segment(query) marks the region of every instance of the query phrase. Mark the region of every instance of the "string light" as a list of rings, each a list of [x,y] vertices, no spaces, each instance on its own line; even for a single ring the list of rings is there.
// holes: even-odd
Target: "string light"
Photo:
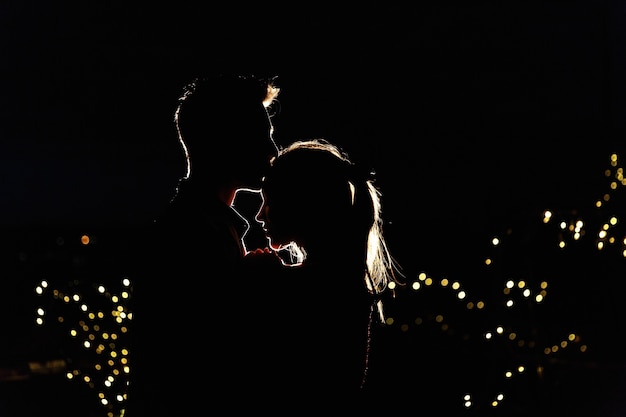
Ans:
[[[467,386],[457,403],[464,409],[498,409],[516,397],[510,394],[511,382],[521,378],[545,378],[549,362],[568,354],[585,355],[591,350],[584,335],[575,329],[562,329],[544,334],[540,325],[530,313],[540,314],[556,290],[550,282],[564,280],[558,274],[559,268],[554,266],[544,273],[535,271],[528,276],[509,267],[516,260],[507,251],[516,247],[523,233],[527,239],[528,229],[517,233],[509,229],[488,238],[490,253],[484,253],[481,273],[500,288],[495,298],[491,293],[479,294],[463,284],[463,280],[449,276],[438,277],[424,271],[417,273],[409,285],[390,288],[400,294],[404,304],[416,307],[394,311],[393,300],[387,302],[387,326],[402,333],[419,332],[428,324],[435,326],[445,335],[501,348],[506,351],[497,359],[489,395],[475,392],[476,386]],[[34,289],[37,304],[34,323],[40,327],[56,326],[57,331],[64,331],[77,348],[74,353],[83,360],[66,362],[76,365],[65,371],[68,382],[85,384],[91,388],[109,417],[123,416],[125,394],[132,368],[132,354],[126,346],[133,313],[127,305],[132,293],[132,282],[126,276],[118,279],[117,287],[93,282],[93,277],[85,276],[80,279],[67,280],[70,284],[51,286],[48,280],[41,280]],[[588,219],[581,214],[584,210],[545,210],[535,217],[537,229],[536,237],[550,239],[537,245],[543,251],[537,255],[546,258],[558,253],[586,248],[591,239],[596,251],[622,258],[626,257],[626,233],[619,216],[622,207],[616,194],[626,186],[626,179],[617,154],[611,154],[610,167],[603,172],[609,185],[591,205]],[[83,233],[79,240],[87,248],[97,241],[96,237]],[[460,307],[464,314],[448,314],[445,309]],[[445,301],[435,305],[421,302],[429,298]],[[59,304],[62,308],[53,308],[51,304]],[[430,297],[437,291],[438,297]]]
[[[582,356],[590,351],[583,335],[574,330],[561,329],[557,334],[549,332],[548,336],[541,333],[541,325],[532,319],[531,311],[536,314],[550,298],[549,291],[551,281],[568,279],[560,276],[504,276],[513,257],[502,256],[509,249],[515,252],[516,234],[508,230],[499,236],[490,238],[491,248],[499,250],[485,255],[483,266],[490,274],[491,282],[502,282],[501,298],[490,301],[490,296],[472,293],[466,290],[460,280],[451,285],[452,277],[437,278],[424,271],[417,273],[415,279],[406,286],[398,288],[399,296],[406,298],[405,302],[416,306],[414,318],[394,314],[393,308],[388,308],[387,325],[393,326],[402,332],[420,332],[426,322],[445,330],[445,335],[458,335],[464,340],[481,340],[485,343],[492,343],[497,339],[502,341],[500,380],[497,384],[491,397],[484,397],[485,404],[478,403],[479,396],[472,392],[472,386],[468,386],[459,403],[466,409],[501,408],[509,398],[506,394],[509,381],[526,376],[529,368],[534,368],[536,377],[544,379],[547,364],[571,352]],[[615,206],[617,201],[616,194],[626,186],[626,179],[617,154],[611,154],[610,159],[610,168],[605,171],[605,177],[609,180],[608,189],[590,206],[590,218],[583,218],[580,210],[560,211],[546,210],[536,217],[539,230],[536,238],[556,236],[555,240],[537,246],[548,249],[539,255],[548,259],[553,253],[551,247],[557,252],[585,249],[589,238],[593,236],[596,250],[604,252],[613,249],[612,256],[626,257],[626,234],[618,215],[624,210],[622,205]],[[465,320],[452,321],[457,315],[431,310],[449,308],[455,302],[465,308]],[[500,324],[490,323],[505,317],[512,317],[511,312],[517,312],[517,323],[526,323],[528,328],[518,329],[515,324]],[[439,300],[451,299],[435,304],[426,302],[429,298]],[[424,336],[421,343],[428,343],[428,336]],[[512,369],[508,363],[512,361],[517,362]],[[555,265],[549,271],[559,271]],[[523,229],[524,239],[529,232]],[[429,306],[430,310],[423,310],[424,305]],[[480,317],[475,316],[478,312],[482,312]],[[549,336],[557,339],[548,341]],[[399,314],[406,315],[406,309]],[[560,259],[553,262],[559,265]],[[596,233],[590,233],[595,227]]]

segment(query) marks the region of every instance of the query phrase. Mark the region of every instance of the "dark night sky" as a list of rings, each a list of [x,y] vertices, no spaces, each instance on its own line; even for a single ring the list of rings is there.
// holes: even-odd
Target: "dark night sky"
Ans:
[[[3,195],[0,201],[0,222],[4,225],[89,225],[142,223],[168,198],[181,166],[172,125],[173,107],[183,84],[203,70],[218,68],[277,74],[283,88],[275,138],[281,143],[304,137],[323,136],[342,145],[356,160],[375,168],[384,194],[387,220],[411,234],[452,213],[455,226],[470,221],[478,228],[494,219],[556,205],[571,206],[593,200],[610,152],[621,150],[624,130],[624,6],[622,2],[588,1],[454,2],[402,5],[371,1],[344,10],[323,2],[308,6],[282,6],[274,11],[264,3],[237,15],[235,6],[192,7],[181,4],[144,6],[112,3],[63,5],[4,2],[0,7],[1,98],[0,161]]]
[[[377,173],[390,247],[412,280],[421,270],[461,280],[473,294],[502,296],[501,286],[483,273],[484,249],[493,237],[513,228],[511,246],[502,245],[494,277],[551,281],[546,317],[519,315],[519,323],[530,326],[535,319],[553,335],[551,323],[568,324],[602,347],[591,354],[620,363],[612,378],[622,378],[614,390],[621,403],[624,376],[619,332],[623,332],[623,257],[615,244],[615,252],[594,250],[595,224],[588,226],[588,240],[560,252],[553,229],[539,229],[542,210],[552,209],[567,216],[584,218],[607,189],[606,171],[611,153],[625,153],[626,116],[626,1],[596,0],[445,1],[429,2],[361,1],[354,7],[338,7],[339,2],[289,2],[273,8],[267,1],[244,7],[240,2],[199,2],[193,7],[183,2],[134,4],[130,2],[56,2],[9,0],[0,3],[0,228],[85,227],[144,225],[170,198],[183,163],[173,127],[173,109],[184,84],[207,69],[277,75],[281,90],[275,137],[281,145],[300,138],[324,137],[344,147],[356,162],[371,166]],[[6,290],[4,322],[17,328],[13,312],[27,305],[10,290]],[[441,300],[434,294],[405,305],[426,310]],[[32,297],[31,282],[8,281]],[[626,198],[621,186],[614,204],[616,216]],[[3,236],[0,243],[14,244]]]

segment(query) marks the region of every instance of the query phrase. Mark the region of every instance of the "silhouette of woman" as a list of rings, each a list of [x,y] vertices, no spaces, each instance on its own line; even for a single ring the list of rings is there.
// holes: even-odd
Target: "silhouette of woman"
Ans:
[[[324,139],[298,140],[279,151],[266,174],[262,187],[263,204],[256,216],[266,233],[272,250],[281,260],[281,268],[274,272],[289,295],[263,307],[275,317],[288,317],[272,327],[273,346],[281,346],[277,352],[270,352],[269,364],[271,371],[282,383],[281,390],[319,404],[329,400],[352,401],[365,389],[373,330],[385,320],[380,296],[392,281],[401,285],[401,270],[390,254],[383,233],[380,193],[369,173],[361,172],[342,150]],[[252,259],[259,252],[248,254]]]

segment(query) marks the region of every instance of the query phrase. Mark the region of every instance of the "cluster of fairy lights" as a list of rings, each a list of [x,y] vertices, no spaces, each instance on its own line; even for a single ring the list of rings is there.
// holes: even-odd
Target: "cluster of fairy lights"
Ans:
[[[133,313],[127,307],[131,285],[128,279],[123,279],[118,290],[91,284],[85,287],[97,293],[91,294],[51,289],[46,281],[41,281],[35,290],[38,296],[51,295],[53,299],[70,307],[81,318],[70,323],[63,314],[50,318],[45,307],[39,306],[36,312],[36,323],[41,326],[51,319],[66,327],[69,337],[81,345],[84,350],[93,353],[94,360],[84,367],[67,370],[66,375],[68,380],[80,380],[96,391],[100,402],[106,408],[108,417],[123,415],[129,372],[129,353],[124,342]],[[459,281],[446,278],[436,279],[422,271],[405,289],[416,293],[437,287],[449,290],[454,298],[470,311],[486,311],[491,305],[479,297],[471,298]],[[548,297],[549,282],[545,280],[532,288],[526,281],[507,278],[502,280],[503,305],[510,310],[518,306],[517,297],[539,304],[544,303]],[[558,238],[556,244],[561,250],[565,249],[573,242],[579,241],[586,235],[585,224],[582,218],[558,219],[552,211],[544,211],[542,221],[545,225],[558,224]],[[626,257],[626,236],[616,235],[617,215],[609,214],[597,232],[596,245],[599,251],[611,246],[620,245],[622,257]],[[610,179],[609,190],[595,202],[595,209],[606,209],[613,192],[626,185],[623,168],[618,165],[618,157],[614,154],[610,158],[611,168],[606,170],[605,176]],[[505,338],[518,347],[535,347],[535,341],[522,339],[512,327],[494,323],[492,327],[483,329],[481,336],[486,343],[497,338]],[[555,355],[567,349],[575,348],[584,355],[588,346],[582,342],[582,336],[574,332],[565,332],[563,338],[543,347],[542,351],[546,356]],[[522,362],[514,367],[503,369],[501,374],[504,381],[510,380],[526,373],[529,367]],[[419,317],[414,319],[415,326],[403,323],[392,316],[387,316],[387,325],[396,326],[403,332],[408,332],[414,327],[425,323],[426,319]],[[489,406],[495,408],[501,406],[507,397],[505,389],[493,393]],[[444,314],[432,314],[432,321],[444,331],[448,331],[452,323],[447,323]],[[476,406],[472,393],[469,389],[460,400],[465,408],[470,409]],[[86,301],[92,297],[102,299],[106,308],[96,308]],[[498,262],[497,257],[487,256],[484,261],[485,266],[490,267]],[[491,247],[499,247],[502,243],[500,238],[492,237]],[[89,245],[89,237],[83,236],[83,244]],[[390,286],[392,291],[400,289]]]
[[[491,305],[479,297],[471,298],[460,281],[447,278],[436,279],[425,272],[420,272],[408,285],[399,287],[392,283],[390,287],[391,293],[400,290],[416,293],[438,288],[449,291],[450,296],[463,305],[466,311],[486,311],[491,307],[513,309],[530,301],[538,305],[544,303],[548,297],[549,280],[542,280],[536,287],[532,287],[523,279],[501,278],[503,299],[498,301],[498,306]],[[610,159],[610,168],[605,170],[604,175],[609,181],[609,188],[594,204],[593,209],[601,218],[594,242],[597,249],[601,251],[611,247],[618,248],[621,258],[626,258],[626,235],[616,227],[619,223],[617,213],[611,211],[619,209],[611,206],[614,193],[626,185],[624,169],[618,164],[618,154],[611,154]],[[573,210],[559,219],[551,210],[545,210],[539,220],[545,225],[556,225],[558,239],[554,244],[562,251],[582,240],[587,234],[585,221]],[[523,339],[514,327],[495,323],[492,327],[483,328],[479,336],[486,344],[497,338],[504,338],[518,348],[535,348],[537,343],[533,338]],[[428,323],[438,326],[443,333],[449,331],[454,324],[447,321],[445,315],[431,312],[414,318],[412,324],[408,324],[402,319],[388,315],[386,325],[395,326],[402,332],[408,332]],[[573,331],[563,333],[562,339],[546,345],[541,350],[545,357],[553,357],[566,350],[576,349],[581,355],[588,351],[588,347],[583,341],[583,336]],[[502,387],[507,387],[506,382],[529,372],[530,365],[519,363],[514,366],[505,366],[501,371]],[[495,409],[502,407],[507,398],[506,389],[501,388],[491,394],[486,407]],[[470,388],[458,399],[461,406],[468,410],[478,407],[482,409],[485,404],[477,404]],[[487,256],[484,260],[485,267],[489,268],[498,263],[497,256]],[[496,248],[503,244],[498,236],[491,238],[491,247]],[[544,372],[543,365],[537,364],[534,369],[539,376]],[[519,303],[520,296],[525,303]]]
[[[34,288],[38,296],[50,295],[55,300],[66,306],[56,317],[49,317],[49,310],[40,305],[36,311],[36,325],[43,326],[49,321],[56,321],[82,351],[76,356],[91,358],[86,360],[72,360],[67,363],[73,367],[66,370],[66,378],[70,381],[81,381],[96,392],[99,401],[106,411],[108,417],[113,417],[123,415],[124,406],[129,377],[129,352],[126,342],[132,314],[127,307],[127,303],[130,298],[130,280],[123,279],[119,288],[114,289],[92,284],[76,285],[70,290],[51,289],[47,280],[43,280]],[[89,236],[82,236],[81,240],[84,245],[89,245]]]

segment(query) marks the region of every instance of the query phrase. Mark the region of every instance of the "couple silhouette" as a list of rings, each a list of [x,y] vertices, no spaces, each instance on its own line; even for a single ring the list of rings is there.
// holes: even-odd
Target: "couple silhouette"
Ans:
[[[195,79],[184,88],[175,111],[174,123],[187,165],[171,200],[141,237],[137,251],[133,298],[134,324],[130,357],[126,417],[186,415],[227,405],[229,412],[259,410],[295,412],[293,400],[300,408],[341,403],[350,406],[364,403],[376,329],[385,323],[381,297],[391,282],[400,283],[401,270],[392,257],[384,239],[380,192],[371,174],[362,170],[337,146],[322,138],[297,140],[282,148],[272,139],[280,89],[274,77],[220,74]],[[256,218],[248,221],[234,207],[236,193],[242,190],[255,190],[263,196]],[[246,248],[243,240],[252,220],[261,224],[268,243],[260,248]]]

